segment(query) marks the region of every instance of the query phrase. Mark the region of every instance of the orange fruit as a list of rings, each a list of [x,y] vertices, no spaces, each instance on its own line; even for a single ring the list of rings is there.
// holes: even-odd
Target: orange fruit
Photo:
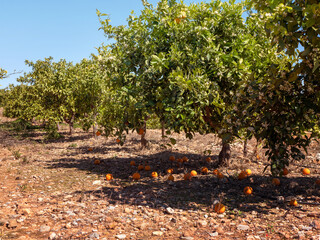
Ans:
[[[224,175],[223,174],[219,172],[217,176],[219,180],[220,179],[223,179],[224,177]]]
[[[139,165],[138,168],[138,170],[143,170],[144,168],[144,166],[143,165]]]
[[[178,157],[177,162],[182,163],[183,163],[183,159],[179,158]]]
[[[259,154],[258,153],[256,157],[259,161],[260,157]]]
[[[98,165],[102,162],[98,159],[96,159],[94,162],[95,165]]]
[[[106,180],[109,181],[113,179],[113,175],[111,174],[107,174],[106,176]]]
[[[185,156],[182,158],[183,162],[188,162],[189,159]]]
[[[147,165],[144,167],[145,171],[150,171],[151,169],[152,168],[148,165]]]
[[[175,21],[178,25],[181,21],[181,19],[179,18],[175,18]]]
[[[140,174],[136,172],[136,174],[135,172],[132,176],[134,180],[139,180],[140,178]]]
[[[218,169],[214,169],[213,172],[214,175],[218,175],[219,173]]]
[[[292,199],[289,204],[291,206],[297,206],[298,204],[298,202],[294,199]]]
[[[217,203],[216,205],[215,203],[214,211],[219,214],[221,214],[225,212],[225,205],[224,205],[221,203]]]
[[[250,186],[246,186],[243,191],[244,191],[245,195],[249,195],[252,194],[253,190]]]
[[[157,178],[158,177],[158,173],[156,172],[152,172],[151,174],[152,178]]]
[[[96,133],[96,136],[100,136],[101,134],[100,130],[99,132],[98,130]]]
[[[117,143],[120,143],[121,141],[118,137],[116,140]]]
[[[191,180],[192,176],[190,173],[186,173],[184,176],[184,180]]]
[[[197,176],[197,172],[194,170],[193,169],[190,173],[192,177]]]
[[[305,175],[310,175],[310,170],[308,168],[304,168],[303,170],[302,168],[302,174]]]
[[[251,169],[246,169],[245,171],[248,177],[249,176],[253,173],[252,172]]]
[[[168,178],[169,181],[174,181],[174,178],[172,174],[170,174]]]
[[[273,178],[272,180],[272,184],[276,185],[276,186],[280,185],[280,182],[279,178]]]
[[[131,160],[133,161],[130,161],[130,166],[135,166],[136,165],[135,161]]]
[[[206,167],[202,167],[201,172],[205,174],[209,173],[208,172],[208,168]]]
[[[320,186],[320,179],[317,179],[315,182],[315,184]]]
[[[283,168],[282,175],[286,176],[287,174],[288,176],[289,172],[287,168]]]
[[[93,148],[91,147],[87,150],[89,151],[93,151]]]
[[[241,180],[245,179],[247,177],[247,173],[244,171],[240,172],[240,174],[238,175],[238,179]]]
[[[144,134],[144,130],[140,128],[138,131],[139,136],[140,135],[143,135]]]
[[[209,157],[207,157],[206,160],[206,162],[210,163],[211,162],[211,158]]]
[[[169,159],[169,160],[173,162],[174,160],[175,162],[175,157],[174,156],[170,156]]]
[[[169,169],[167,169],[167,173],[172,174],[173,173],[173,169],[171,168]]]

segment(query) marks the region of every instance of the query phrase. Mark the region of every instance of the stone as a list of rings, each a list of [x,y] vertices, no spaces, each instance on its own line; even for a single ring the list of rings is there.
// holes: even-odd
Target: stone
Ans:
[[[95,185],[101,185],[102,184],[101,180],[96,180],[95,182],[94,180],[92,184]]]
[[[51,226],[44,225],[40,226],[40,227],[39,231],[42,232],[49,232],[51,228],[49,227]]]
[[[214,233],[210,233],[208,234],[212,237],[216,237],[220,234],[217,232],[212,232]]]
[[[16,220],[14,219],[10,219],[7,224],[7,227],[10,228],[16,228],[18,225]]]
[[[175,213],[174,209],[173,209],[169,207],[166,208],[166,213],[170,214],[174,214]]]
[[[241,224],[237,226],[237,229],[240,230],[245,231],[250,229],[251,228],[247,225],[241,225]]]
[[[126,235],[124,234],[118,234],[120,235],[116,235],[115,238],[118,239],[125,239],[126,237]]]
[[[217,233],[222,234],[224,233],[224,231],[222,227],[217,227],[216,230]]]
[[[49,236],[49,239],[52,240],[56,239],[57,238],[57,234],[55,232],[51,232]]]
[[[151,234],[154,236],[162,236],[164,233],[160,231],[155,231]]]
[[[207,221],[198,221],[197,224],[199,227],[206,227],[208,225]]]
[[[22,210],[21,208],[21,214],[24,215],[30,215],[32,213],[31,209],[27,208],[23,208]]]
[[[180,238],[180,239],[187,240],[192,240],[195,238],[188,236],[183,236],[181,237]]]
[[[99,239],[100,238],[99,233],[95,232],[93,234],[92,232],[89,236],[90,239]]]

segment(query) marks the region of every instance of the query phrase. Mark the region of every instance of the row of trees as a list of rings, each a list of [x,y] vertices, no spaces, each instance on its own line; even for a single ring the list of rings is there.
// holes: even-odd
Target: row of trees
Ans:
[[[126,26],[111,26],[109,16],[98,12],[102,30],[113,43],[99,48],[99,54],[74,65],[63,60],[56,63],[50,58],[33,62],[25,61],[33,70],[19,79],[20,85],[8,88],[5,114],[12,117],[20,117],[29,120],[36,118],[49,121],[53,126],[62,121],[68,122],[71,134],[74,122],[79,122],[87,129],[98,124],[104,131],[106,135],[116,134],[122,145],[129,130],[140,130],[143,144],[147,119],[151,116],[156,116],[162,124],[163,128],[176,132],[183,132],[191,139],[196,132],[203,134],[216,133],[222,139],[222,148],[219,158],[219,164],[227,164],[230,157],[230,144],[236,137],[249,138],[254,136],[266,146],[272,172],[277,175],[283,167],[289,164],[289,159],[299,159],[304,157],[301,148],[305,148],[310,142],[310,138],[306,137],[305,132],[314,130],[318,124],[319,102],[319,3],[310,1],[263,1],[254,0],[242,3],[216,1],[189,5],[173,0],[160,0],[156,7],[143,0],[144,8],[139,16],[131,13]],[[249,16],[245,21],[242,16],[245,10]]]

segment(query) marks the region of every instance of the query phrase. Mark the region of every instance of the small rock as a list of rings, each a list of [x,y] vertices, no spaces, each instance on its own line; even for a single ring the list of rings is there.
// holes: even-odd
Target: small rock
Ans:
[[[206,222],[208,221],[198,221],[198,223],[197,223],[199,227],[206,227],[208,223]]]
[[[127,208],[126,209],[125,207],[124,212],[128,214],[131,213],[131,209]]]
[[[40,226],[40,227],[39,231],[42,232],[49,232],[51,228],[49,227],[51,226],[44,225]]]
[[[166,208],[166,213],[170,214],[174,214],[175,213],[174,209],[173,209],[169,207]]]
[[[241,224],[237,226],[237,229],[240,230],[245,231],[250,229],[250,227],[246,225],[241,225]]]
[[[124,234],[121,234],[114,236],[118,239],[125,239],[126,237],[126,235]]]
[[[94,180],[92,184],[95,185],[101,185],[102,184],[101,180],[96,180],[95,182]]]
[[[96,232],[95,232],[89,235],[90,240],[91,239],[99,239],[100,237],[98,233]]]
[[[222,234],[224,233],[224,231],[222,227],[217,227],[216,230],[217,233]]]
[[[159,231],[155,231],[151,234],[154,236],[162,236],[163,234],[163,232]]]
[[[18,225],[16,220],[15,219],[11,219],[11,221],[10,219],[7,225],[8,228],[16,228]]]
[[[50,232],[49,239],[52,240],[53,240],[57,238],[57,234],[53,232],[51,234]]]
[[[177,221],[175,218],[171,218],[171,220],[170,221],[174,223],[178,222]]]
[[[210,233],[208,234],[212,237],[216,237],[220,234],[217,232],[212,232],[214,233]]]
[[[284,203],[285,199],[283,196],[277,196],[277,202],[280,203]]]

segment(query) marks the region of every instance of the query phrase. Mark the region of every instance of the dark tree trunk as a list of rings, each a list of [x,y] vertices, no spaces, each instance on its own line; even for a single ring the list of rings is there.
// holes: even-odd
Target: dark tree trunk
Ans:
[[[147,117],[144,121],[143,128],[142,126],[143,132],[143,134],[141,134],[141,146],[142,150],[144,147],[145,149],[147,145],[147,141],[145,137],[146,133],[146,125]]]
[[[219,160],[218,165],[221,166],[229,166],[231,154],[230,145],[229,143],[223,143],[222,148],[222,149],[219,154]]]
[[[95,122],[93,125],[93,134],[95,139],[97,139],[98,138],[97,134],[98,126]]]
[[[245,139],[244,143],[243,152],[243,156],[246,157],[248,152],[247,147],[247,139]]]
[[[57,126],[57,130],[60,131],[60,125],[58,121],[56,125]]]
[[[72,135],[74,132],[74,125],[72,120],[70,123],[69,121],[69,135]]]
[[[162,132],[161,130],[162,135],[162,139],[166,138],[165,137],[165,125],[164,121],[161,121],[161,125],[162,129],[161,128]]]

